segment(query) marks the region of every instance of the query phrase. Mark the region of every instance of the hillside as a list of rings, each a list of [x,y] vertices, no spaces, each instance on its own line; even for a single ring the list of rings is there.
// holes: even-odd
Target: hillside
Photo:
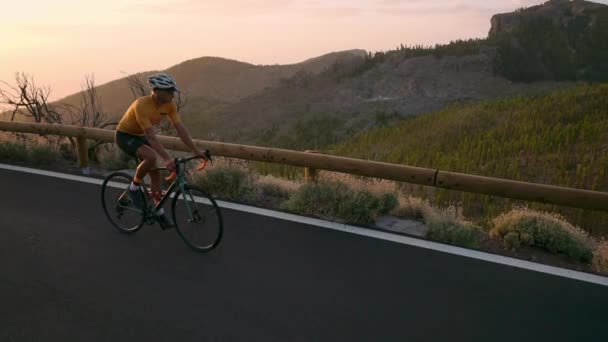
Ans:
[[[404,120],[393,126],[371,130],[323,151],[332,154],[479,175],[608,192],[608,180],[606,173],[608,166],[608,84],[596,85],[582,85],[541,96],[522,96],[495,101],[486,101],[475,104],[460,104],[426,115]],[[491,215],[513,202],[481,196],[441,190],[434,193],[436,203],[445,204],[451,201],[463,202],[465,209],[470,216]],[[568,215],[572,221],[584,225],[591,231],[605,227],[608,222],[608,215],[560,208],[558,211]]]
[[[187,94],[190,112],[204,110],[211,104],[233,102],[261,91],[278,83],[281,79],[288,78],[299,72],[318,73],[339,60],[349,60],[355,58],[363,58],[365,51],[359,50],[351,50],[331,53],[291,65],[257,65],[216,57],[205,57],[189,60],[165,70],[176,78],[182,90]],[[114,117],[122,115],[133,99],[126,77],[98,86],[97,91],[104,106],[104,110]],[[75,105],[80,102],[80,92],[60,100],[59,102]],[[146,84],[146,76],[160,71],[155,70],[135,74]]]
[[[292,78],[289,82],[237,102],[218,106],[208,111],[201,121],[194,117],[186,118],[196,132],[201,133],[212,126],[220,140],[305,149],[323,147],[292,139],[296,125],[306,126],[320,120],[333,120],[339,127],[328,127],[338,140],[353,133],[409,116],[427,113],[441,108],[453,102],[474,101],[530,93],[540,93],[568,85],[568,82],[539,82],[531,84],[514,83],[493,73],[493,50],[487,49],[471,55],[437,57],[433,55],[415,57],[399,54],[391,54],[368,70],[351,77],[342,77],[339,70],[326,72],[317,76],[302,74]],[[356,68],[352,65],[341,68]]]

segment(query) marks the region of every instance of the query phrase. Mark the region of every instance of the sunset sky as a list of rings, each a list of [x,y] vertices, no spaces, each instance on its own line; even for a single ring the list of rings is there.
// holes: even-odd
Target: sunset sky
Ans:
[[[13,84],[15,71],[23,71],[33,75],[38,85],[49,85],[53,90],[53,100],[77,92],[86,74],[94,74],[98,85],[125,76],[122,72],[136,73],[142,71],[167,68],[186,60],[206,56],[218,56],[256,64],[289,64],[334,51],[359,48],[371,51],[393,49],[400,44],[426,44],[444,43],[457,39],[485,37],[490,27],[490,19],[493,14],[512,11],[520,7],[541,4],[543,0],[234,0],[116,0],[94,1],[72,0],[22,0],[18,1],[3,1],[0,14],[0,79]],[[608,3],[608,0],[598,0],[593,2]]]

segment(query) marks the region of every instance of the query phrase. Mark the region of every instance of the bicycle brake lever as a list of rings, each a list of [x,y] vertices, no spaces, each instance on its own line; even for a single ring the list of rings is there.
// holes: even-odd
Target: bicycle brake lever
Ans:
[[[207,159],[212,163],[210,164],[213,164],[213,160],[211,156],[210,152],[207,148],[205,151],[205,155]]]

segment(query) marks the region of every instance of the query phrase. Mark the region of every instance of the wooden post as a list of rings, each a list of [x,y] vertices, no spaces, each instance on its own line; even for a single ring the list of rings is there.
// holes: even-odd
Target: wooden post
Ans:
[[[309,167],[305,167],[304,174],[304,178],[306,183],[316,182],[318,174],[317,169]],[[320,153],[319,151],[313,150],[306,150],[303,152],[308,153]]]
[[[82,137],[77,137],[77,150],[79,166],[81,169],[83,174],[89,174],[90,172],[88,156],[88,146],[86,138]]]

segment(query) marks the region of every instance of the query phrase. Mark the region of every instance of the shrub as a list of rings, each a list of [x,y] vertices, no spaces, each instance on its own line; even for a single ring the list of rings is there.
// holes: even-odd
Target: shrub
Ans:
[[[29,152],[28,160],[32,162],[37,165],[48,165],[53,163],[58,160],[62,159],[61,153],[51,147],[42,145],[43,146],[36,146],[31,148]]]
[[[104,150],[101,150],[98,157],[100,164],[104,169],[111,170],[115,170],[136,169],[137,165],[136,159],[130,156],[121,150],[117,148],[108,151]]]
[[[389,195],[377,197],[368,191],[362,190],[353,190],[345,184],[340,182],[320,182],[302,185],[285,204],[285,209],[305,215],[325,218],[340,219],[349,223],[362,224],[373,224],[378,215],[391,210],[397,203]]]
[[[563,220],[560,216],[553,214],[533,211],[526,208],[517,208],[509,212],[503,214],[493,220],[494,228],[489,232],[492,236],[502,238],[506,248],[511,249],[519,248],[521,246],[531,246],[540,248],[548,251],[552,253],[559,253],[564,254],[573,259],[587,263],[591,262],[593,255],[593,242],[585,232]]]
[[[385,193],[380,196],[379,201],[380,199],[380,207],[379,214],[384,215],[385,215],[391,212],[396,208],[398,207],[399,203],[399,201],[396,195],[391,193]]]
[[[428,230],[427,238],[437,241],[461,246],[469,248],[479,248],[483,239],[486,237],[486,233],[478,226],[470,222],[464,220],[462,215],[461,208],[452,205],[442,210],[437,210],[429,214],[425,219]]]
[[[205,191],[219,198],[239,202],[248,202],[252,200],[254,195],[253,182],[253,177],[248,173],[240,169],[225,167],[219,167],[207,170],[201,175],[196,175],[193,180],[195,184],[199,186]]]
[[[288,190],[283,188],[279,185],[270,183],[256,183],[257,198],[262,200],[269,197],[279,199],[285,201],[289,199],[290,194]]]
[[[12,143],[4,143],[0,144],[0,160],[5,161],[27,161],[29,155],[26,146],[23,144]]]
[[[9,142],[0,144],[0,160],[5,161],[14,161],[29,162],[38,165],[50,164],[62,158],[61,153],[55,149],[45,145],[30,146],[20,143],[13,143]]]

